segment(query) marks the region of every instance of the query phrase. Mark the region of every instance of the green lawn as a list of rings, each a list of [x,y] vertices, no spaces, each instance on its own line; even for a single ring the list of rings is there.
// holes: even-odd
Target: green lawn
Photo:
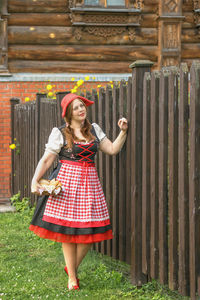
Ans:
[[[64,260],[61,248],[61,244],[38,238],[28,228],[31,219],[32,211],[21,213],[6,213],[0,214],[0,299],[14,300],[33,299],[80,299],[132,299],[145,300],[150,299],[152,300],[161,299],[165,300],[170,299],[188,299],[159,285],[156,281],[147,284],[139,289],[131,285],[129,275],[129,266],[123,263],[97,253],[94,251],[90,251],[80,267],[79,275],[80,281],[80,291],[68,291],[67,286],[67,277],[63,271],[64,265]]]

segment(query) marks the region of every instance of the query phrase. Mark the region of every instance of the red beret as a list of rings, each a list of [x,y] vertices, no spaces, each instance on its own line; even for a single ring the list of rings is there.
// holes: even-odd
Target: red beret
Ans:
[[[95,102],[87,99],[87,98],[71,93],[70,93],[65,96],[64,97],[61,102],[62,112],[62,117],[64,117],[66,113],[67,106],[74,100],[78,98],[78,99],[82,100],[85,104],[87,106],[89,106],[93,104]]]

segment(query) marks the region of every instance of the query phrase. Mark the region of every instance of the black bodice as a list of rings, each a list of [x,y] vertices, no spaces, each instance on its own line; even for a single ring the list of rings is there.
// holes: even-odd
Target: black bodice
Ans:
[[[96,154],[98,150],[98,147],[99,141],[93,126],[92,127],[91,132],[96,138],[95,140],[88,143],[74,142],[72,149],[68,148],[65,147],[66,144],[64,144],[60,151],[59,156],[59,160],[64,160],[77,161],[81,162],[94,163],[94,159]],[[59,128],[65,140],[64,134],[63,134],[62,130],[65,126],[64,124],[63,126]]]

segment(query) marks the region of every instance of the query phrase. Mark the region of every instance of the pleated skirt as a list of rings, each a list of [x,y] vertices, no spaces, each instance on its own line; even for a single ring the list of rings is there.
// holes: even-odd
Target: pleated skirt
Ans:
[[[61,193],[56,196],[44,196],[39,198],[29,229],[42,238],[49,239],[58,242],[81,243],[93,243],[114,238],[113,237],[112,230],[107,206],[103,191],[100,183],[96,169],[94,164],[66,160],[59,164],[58,169],[53,173],[58,175],[56,177],[62,184],[63,189]]]

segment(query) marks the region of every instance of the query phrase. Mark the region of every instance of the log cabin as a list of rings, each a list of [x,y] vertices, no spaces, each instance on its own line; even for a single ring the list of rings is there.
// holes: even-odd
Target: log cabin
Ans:
[[[1,76],[8,74],[26,72],[35,73],[130,73],[129,64],[136,60],[148,59],[154,63],[154,68],[158,69],[163,66],[178,65],[182,62],[187,62],[190,66],[192,59],[200,59],[200,0],[108,0],[0,0],[0,70]]]

